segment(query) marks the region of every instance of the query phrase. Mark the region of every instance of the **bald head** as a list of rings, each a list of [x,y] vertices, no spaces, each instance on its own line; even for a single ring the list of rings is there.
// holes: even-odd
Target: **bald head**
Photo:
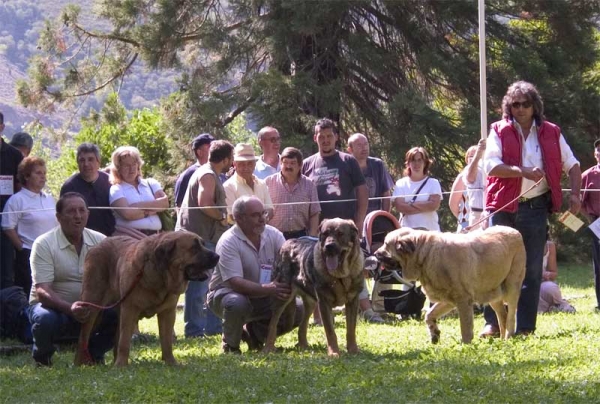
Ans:
[[[354,156],[361,164],[366,162],[370,152],[369,143],[367,138],[364,134],[360,133],[354,133],[348,140],[348,152]]]

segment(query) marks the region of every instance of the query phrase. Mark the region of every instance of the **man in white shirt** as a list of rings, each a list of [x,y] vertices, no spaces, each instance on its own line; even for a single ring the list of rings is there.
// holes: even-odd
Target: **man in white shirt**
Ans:
[[[562,206],[561,172],[567,173],[570,181],[569,209],[574,215],[579,212],[581,205],[580,197],[581,177],[580,167],[558,126],[545,120],[542,100],[535,86],[528,82],[518,81],[509,87],[502,103],[503,119],[494,123],[486,144],[484,167],[488,180],[485,210],[492,214],[490,225],[505,225],[517,229],[522,234],[527,255],[526,272],[517,309],[517,323],[516,334],[527,335],[534,333],[536,326],[537,312],[543,268],[543,258],[546,240],[548,215],[552,212],[558,212]],[[490,307],[486,306],[484,313],[486,325],[479,337],[498,336],[497,318]]]

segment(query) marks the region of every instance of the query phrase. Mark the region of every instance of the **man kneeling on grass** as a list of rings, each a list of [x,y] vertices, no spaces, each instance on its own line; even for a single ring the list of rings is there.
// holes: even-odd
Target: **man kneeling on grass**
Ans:
[[[232,211],[236,224],[222,235],[216,247],[216,251],[220,258],[209,285],[208,303],[211,310],[223,320],[223,330],[222,345],[224,353],[240,353],[240,340],[246,341],[250,350],[259,350],[265,341],[271,314],[271,298],[288,299],[291,292],[289,285],[272,281],[270,276],[275,257],[285,240],[283,234],[275,228],[266,224],[267,214],[262,203],[257,197],[241,197],[234,202]],[[283,315],[278,326],[278,335],[288,332],[297,327],[303,317],[303,305],[298,300],[293,324],[285,324]]]
[[[79,334],[80,324],[86,321],[89,315],[89,308],[80,304],[83,270],[85,258],[89,250],[106,238],[101,233],[85,228],[90,213],[82,195],[74,192],[68,192],[63,195],[56,204],[56,217],[60,225],[37,238],[33,244],[31,256],[32,279],[34,286],[31,291],[29,313],[33,337],[33,358],[38,366],[52,366],[51,358],[55,350],[54,343],[63,340],[76,340]],[[89,348],[93,359],[101,364],[104,359],[104,354],[112,348],[117,327],[117,316],[115,310],[105,310],[102,315],[101,323],[91,338]]]

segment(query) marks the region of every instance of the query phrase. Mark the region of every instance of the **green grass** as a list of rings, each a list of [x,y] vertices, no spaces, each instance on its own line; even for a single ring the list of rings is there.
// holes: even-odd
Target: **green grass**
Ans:
[[[220,338],[212,337],[200,340],[179,339],[175,347],[175,355],[182,365],[172,368],[161,363],[158,342],[133,346],[132,363],[127,369],[115,369],[110,366],[73,368],[73,349],[63,349],[55,355],[53,369],[36,369],[27,353],[0,358],[0,400],[10,403],[33,402],[274,402],[347,402],[366,403],[399,402],[452,403],[477,402],[508,403],[581,403],[600,402],[600,340],[600,314],[594,313],[593,280],[590,266],[562,266],[559,279],[565,297],[578,309],[576,315],[556,314],[539,316],[536,336],[505,341],[475,339],[473,344],[461,345],[458,318],[450,316],[440,321],[442,336],[439,345],[430,345],[424,322],[410,321],[379,325],[360,324],[358,328],[359,356],[344,354],[338,359],[327,358],[323,329],[311,327],[309,331],[310,351],[300,353],[294,349],[296,334],[285,335],[277,341],[283,352],[266,356],[258,353],[244,353],[241,357],[220,354]],[[141,330],[157,334],[156,319],[141,321]],[[344,342],[344,316],[337,315],[336,320],[338,338]],[[184,333],[181,311],[176,326],[177,335]],[[482,316],[476,316],[475,333],[483,326]]]

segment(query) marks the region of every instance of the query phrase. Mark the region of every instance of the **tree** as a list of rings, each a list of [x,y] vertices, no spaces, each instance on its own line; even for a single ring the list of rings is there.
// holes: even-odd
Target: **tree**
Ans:
[[[312,150],[312,126],[316,118],[326,115],[338,121],[343,138],[356,130],[369,134],[373,148],[398,172],[404,152],[414,144],[428,147],[436,158],[434,173],[448,189],[462,161],[463,150],[479,138],[479,116],[477,12],[475,1],[412,0],[366,0],[317,2],[306,0],[241,0],[224,2],[219,0],[135,1],[98,0],[99,17],[107,20],[111,29],[101,32],[82,26],[76,6],[65,10],[58,23],[49,23],[39,43],[43,53],[32,61],[29,82],[20,84],[19,95],[23,104],[45,108],[119,85],[139,58],[151,69],[176,68],[181,69],[180,90],[162,102],[161,110],[172,136],[186,138],[205,130],[224,137],[226,127],[244,111],[259,126],[270,124],[279,128],[285,143],[301,146],[306,151]],[[520,78],[535,82],[544,97],[548,117],[561,124],[570,143],[578,150],[600,135],[600,104],[598,79],[600,0],[487,0],[486,9],[488,68],[488,122],[497,119],[502,96],[510,83]]]

